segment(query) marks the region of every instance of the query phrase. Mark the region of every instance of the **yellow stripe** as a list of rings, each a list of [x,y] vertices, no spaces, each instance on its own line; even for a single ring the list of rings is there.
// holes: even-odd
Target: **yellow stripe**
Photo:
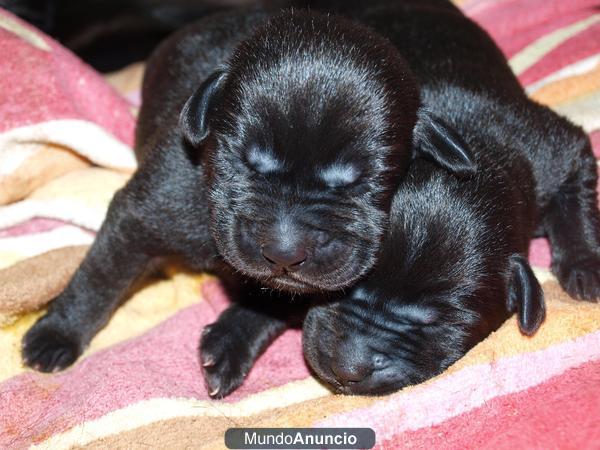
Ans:
[[[576,124],[580,126],[588,133],[595,131],[600,129],[600,90],[591,95],[576,99],[572,102],[562,104],[552,108],[558,113],[566,117]]]

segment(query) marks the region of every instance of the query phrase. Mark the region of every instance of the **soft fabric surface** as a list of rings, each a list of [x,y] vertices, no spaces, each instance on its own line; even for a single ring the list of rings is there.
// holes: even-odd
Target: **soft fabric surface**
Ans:
[[[134,166],[131,147],[141,68],[138,64],[108,80],[121,94],[57,44],[3,11],[0,16],[0,69],[0,205],[0,257],[0,448],[46,447],[136,448],[142,445],[165,448],[223,448],[223,433],[230,426],[370,426],[376,430],[378,448],[600,448],[600,305],[571,301],[547,270],[550,259],[546,240],[533,241],[530,256],[548,300],[548,319],[533,339],[521,336],[514,317],[441,376],[384,398],[334,396],[311,377],[302,359],[300,331],[288,331],[263,355],[241,389],[223,401],[209,401],[201,376],[196,349],[201,327],[212,321],[228,303],[215,279],[177,269],[150,281],[119,309],[76,365],[63,373],[44,375],[23,368],[19,354],[21,336],[40,314],[39,309],[61,290],[84,255],[102,221],[110,198],[126,181]],[[600,11],[597,0],[461,0],[456,2],[495,37],[531,96],[572,119],[589,131],[596,153],[600,152]]]

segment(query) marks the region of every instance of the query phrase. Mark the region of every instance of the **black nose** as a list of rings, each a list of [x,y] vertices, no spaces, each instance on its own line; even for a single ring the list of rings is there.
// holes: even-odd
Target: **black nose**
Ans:
[[[303,245],[284,246],[277,242],[270,242],[262,246],[262,255],[268,262],[277,267],[289,270],[296,270],[307,258],[307,252]]]
[[[339,383],[347,385],[363,381],[370,377],[378,371],[384,370],[388,367],[390,362],[388,358],[380,353],[374,353],[370,351],[358,342],[354,342],[355,345],[351,348],[347,345],[341,347],[337,357],[332,358],[330,362],[331,369]]]
[[[344,361],[343,357],[338,361],[332,361],[331,368],[336,377],[337,381],[345,385],[351,383],[356,383],[364,380],[373,372],[374,368],[370,361],[366,360],[360,361]]]

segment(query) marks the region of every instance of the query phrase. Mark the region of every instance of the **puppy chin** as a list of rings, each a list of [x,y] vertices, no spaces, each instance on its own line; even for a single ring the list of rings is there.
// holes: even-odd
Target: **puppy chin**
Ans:
[[[296,272],[282,272],[278,273],[274,272],[265,266],[258,264],[254,261],[249,261],[244,259],[236,260],[228,260],[228,262],[240,272],[259,281],[266,286],[279,290],[291,293],[306,294],[339,291],[352,284],[367,272],[361,264],[354,264],[342,274],[336,273],[322,273],[315,277],[305,274],[300,271]]]
[[[297,294],[308,294],[341,290],[351,285],[367,273],[374,263],[379,243],[370,243],[359,248],[349,247],[342,255],[327,261],[308,261],[299,270],[289,271],[275,269],[269,265],[259,253],[258,249],[244,244],[244,240],[232,233],[224,236],[216,233],[217,237],[216,241],[220,253],[227,262],[239,272],[249,277],[256,279],[266,286],[279,290]],[[228,229],[235,229],[234,225]]]

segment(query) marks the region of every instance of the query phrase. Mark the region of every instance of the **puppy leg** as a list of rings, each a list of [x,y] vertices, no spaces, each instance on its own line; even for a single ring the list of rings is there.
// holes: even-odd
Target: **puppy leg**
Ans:
[[[140,228],[138,222],[128,215],[128,206],[122,192],[117,194],[110,207],[106,220],[89,252],[67,287],[51,304],[47,313],[37,321],[24,337],[22,350],[24,362],[35,369],[46,372],[62,369],[73,363],[96,333],[107,321],[111,313],[133,282],[143,271],[150,257],[139,249]]]
[[[597,183],[596,162],[589,148],[578,162],[579,166],[577,171],[562,185],[559,191],[551,201],[543,219],[545,230],[552,246],[552,268],[563,288],[573,297],[584,300],[597,301],[600,296],[600,214],[598,210],[596,187]]]
[[[223,398],[238,388],[242,383],[256,360],[273,341],[289,327],[289,320],[296,312],[282,304],[285,300],[264,295],[264,302],[245,291],[244,298],[253,297],[252,302],[236,303],[231,306],[221,314],[217,321],[205,328],[200,341],[200,360],[208,391],[212,398]],[[264,309],[260,304],[265,302]]]

